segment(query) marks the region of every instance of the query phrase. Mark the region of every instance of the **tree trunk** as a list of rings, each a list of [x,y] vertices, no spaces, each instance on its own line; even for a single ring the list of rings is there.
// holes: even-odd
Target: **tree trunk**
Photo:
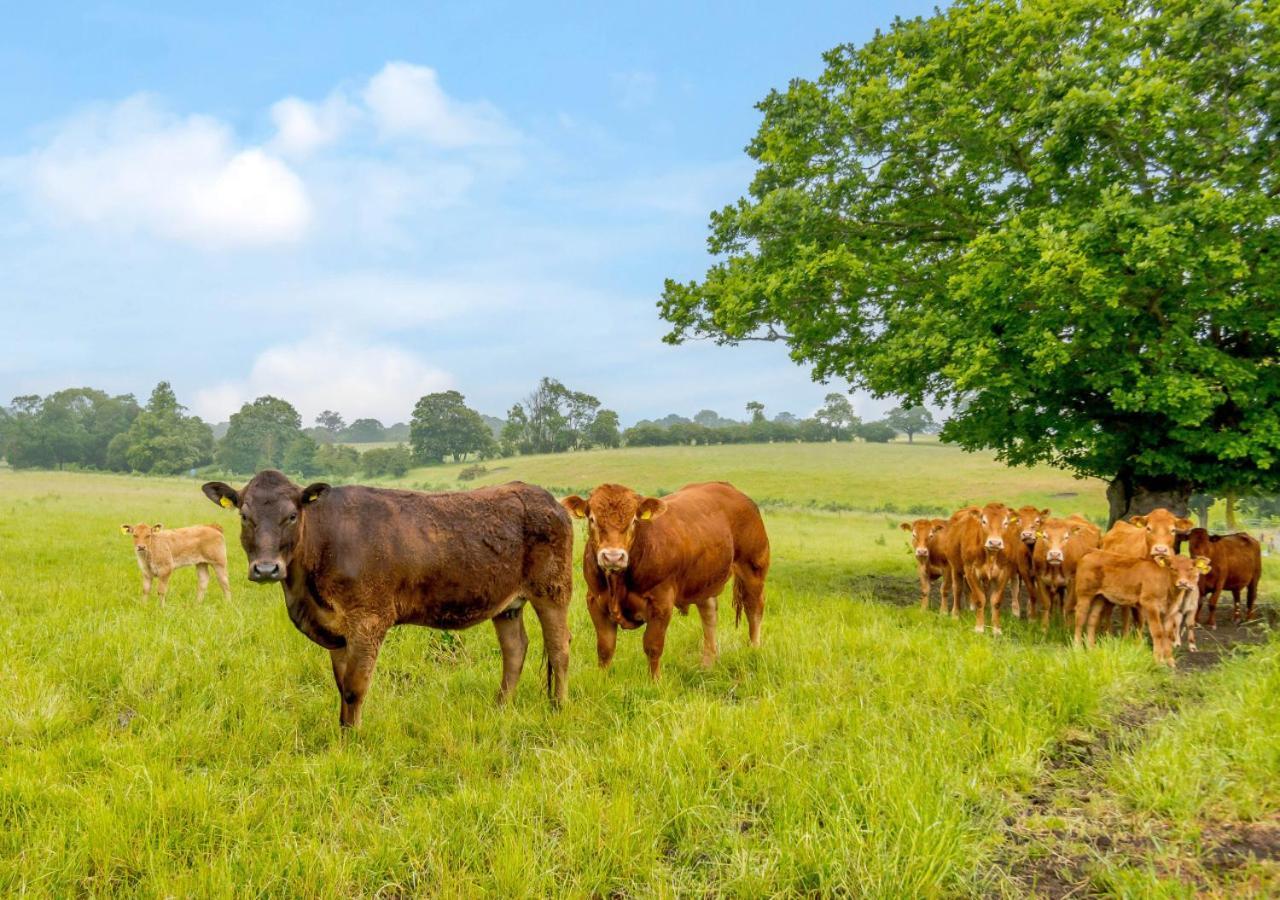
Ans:
[[[913,443],[913,432],[911,431],[907,431],[908,441],[909,445]]]
[[[1229,532],[1233,532],[1237,530],[1236,504],[1237,500],[1237,495],[1233,492],[1229,492],[1226,497],[1225,504],[1226,527]]]
[[[1148,513],[1157,508],[1166,508],[1180,516],[1188,515],[1192,484],[1169,478],[1148,478],[1121,473],[1108,486],[1107,495],[1110,506],[1108,528],[1119,520]]]

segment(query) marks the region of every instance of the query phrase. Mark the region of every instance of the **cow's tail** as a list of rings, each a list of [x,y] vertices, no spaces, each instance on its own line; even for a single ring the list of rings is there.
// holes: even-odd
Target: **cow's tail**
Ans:
[[[739,626],[744,609],[746,597],[746,589],[740,577],[735,576],[733,587],[733,605],[735,616],[735,628]]]

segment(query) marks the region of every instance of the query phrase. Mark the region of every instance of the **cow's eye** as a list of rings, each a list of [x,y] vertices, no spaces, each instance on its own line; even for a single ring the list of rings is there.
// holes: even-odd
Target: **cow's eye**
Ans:
[[[984,525],[988,524],[988,519],[984,516],[982,517],[981,518],[981,523]]]
[[[295,512],[290,515],[287,520],[288,524],[295,524],[298,520],[298,514]]]

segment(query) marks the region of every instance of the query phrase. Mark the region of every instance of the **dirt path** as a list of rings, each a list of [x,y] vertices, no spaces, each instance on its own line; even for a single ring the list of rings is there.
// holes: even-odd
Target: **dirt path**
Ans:
[[[1127,813],[1104,789],[1110,764],[1140,746],[1155,723],[1187,706],[1195,692],[1188,689],[1148,703],[1125,707],[1097,732],[1069,731],[1049,756],[1043,772],[1014,815],[1004,821],[1005,842],[997,856],[996,890],[1008,895],[1065,898],[1104,896],[1094,877],[1096,868],[1106,863],[1155,868],[1162,876],[1177,879],[1200,895],[1267,896],[1268,884],[1256,880],[1257,865],[1280,865],[1280,816],[1256,823],[1205,823],[1193,858],[1173,858],[1159,851],[1177,843],[1167,826],[1152,817]],[[1280,608],[1260,604],[1252,622],[1233,624],[1229,604],[1218,608],[1218,628],[1197,627],[1198,651],[1177,650],[1178,677],[1189,687],[1241,646],[1265,643],[1270,632],[1280,626]],[[897,607],[918,606],[919,588],[916,579],[897,576],[859,576],[852,579],[851,590]],[[930,609],[937,610],[936,587]]]

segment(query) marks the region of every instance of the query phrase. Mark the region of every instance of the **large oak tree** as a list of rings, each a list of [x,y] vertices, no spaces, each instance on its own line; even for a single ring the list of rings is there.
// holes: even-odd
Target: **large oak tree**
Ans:
[[[836,47],[817,81],[798,80],[762,101],[763,124],[747,150],[759,165],[747,197],[713,215],[709,247],[720,258],[699,282],[668,282],[659,308],[673,327],[667,339],[781,340],[819,379],[841,376],[860,387],[917,405],[928,399],[957,410],[942,437],[969,449],[991,448],[1012,464],[1048,462],[1109,480],[1113,517],[1168,504],[1183,510],[1192,489],[1276,489],[1280,484],[1280,185],[1276,174],[1280,101],[1280,3],[1217,0],[992,0],[963,0],[932,17],[898,22],[863,46]]]

